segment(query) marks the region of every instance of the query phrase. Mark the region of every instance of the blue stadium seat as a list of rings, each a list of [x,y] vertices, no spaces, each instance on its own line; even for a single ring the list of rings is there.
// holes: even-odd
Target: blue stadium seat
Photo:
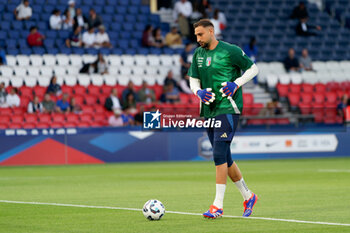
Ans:
[[[125,13],[127,9],[125,6],[117,6],[119,7],[115,7],[117,8],[115,9],[118,14],[125,14]]]
[[[146,25],[142,23],[138,23],[133,26],[135,26],[135,30],[138,31],[143,31],[144,30]]]
[[[129,44],[131,48],[137,48],[141,47],[141,45],[140,41],[136,39],[131,39],[133,40],[130,40]]]
[[[21,52],[17,49],[6,49],[6,53],[9,55],[17,55]]]
[[[45,4],[43,8],[43,12],[50,14],[52,13],[52,12],[56,7],[53,5],[47,5]]]
[[[20,34],[19,31],[11,30],[12,31],[8,31],[8,35],[10,39],[18,39]]]
[[[113,16],[114,23],[115,22],[121,23],[124,22],[124,16],[122,15],[117,14]]]
[[[91,7],[92,6],[86,5],[82,5],[81,7],[83,14],[88,15],[89,11]]]
[[[20,54],[29,55],[33,54],[32,53],[32,49],[30,48],[20,48],[19,51]]]
[[[0,31],[0,41],[3,40],[5,40],[7,37],[7,32],[5,31]]]
[[[163,33],[165,32],[169,32],[170,31],[170,27],[168,23],[161,23],[161,26],[160,27]]]
[[[94,0],[94,5],[104,6],[106,3],[104,0]]]
[[[53,38],[53,39],[57,38],[57,36],[58,32],[54,30],[48,30],[45,34],[46,37],[49,38]]]
[[[114,31],[109,32],[108,34],[110,38],[110,40],[115,40],[119,38],[119,33]],[[122,32],[121,34],[123,34]]]
[[[167,47],[163,47],[165,48],[162,48],[162,53],[165,54],[173,55],[175,51],[172,49]]]
[[[150,14],[152,15],[149,15],[149,20],[151,23],[152,24],[156,24],[160,22],[160,18],[159,15],[154,14]]]
[[[103,16],[102,13],[103,15],[103,10],[102,6],[93,6],[93,8],[97,14]]]
[[[128,48],[128,40],[122,39],[118,40],[117,43],[118,47],[124,49]]]
[[[140,13],[145,14],[150,14],[150,7],[149,6],[141,5],[139,9]]]
[[[93,6],[93,0],[84,0],[82,1],[83,5],[92,6]]]
[[[24,27],[23,22],[21,21],[12,21],[12,29],[15,30],[22,30]]]
[[[36,22],[32,21],[25,21],[24,24],[24,28],[27,30],[29,30],[31,27],[36,25]]]
[[[133,29],[133,24],[131,23],[124,23],[122,26],[123,30],[128,31],[132,31]]]
[[[113,23],[111,26],[112,31],[121,31],[121,23]]]
[[[113,18],[112,15],[109,15],[105,14],[107,15],[102,15],[102,18],[103,22],[105,25],[108,24],[112,23]]]
[[[7,39],[5,42],[6,48],[8,49],[12,49],[17,47],[17,41],[14,39]]]
[[[48,23],[46,22],[38,22],[36,26],[37,26],[39,32],[44,33],[44,30],[45,32],[48,28],[49,29]]]
[[[32,5],[32,10],[34,13],[38,13],[37,14],[42,12],[43,5],[39,5],[35,4],[36,5]]]
[[[46,50],[42,47],[32,47],[32,49],[33,53],[37,54],[42,55],[46,53]]]
[[[103,10],[104,13],[109,15],[113,15],[115,11],[114,6],[108,5],[109,6],[105,6],[104,5]]]
[[[5,9],[5,5],[4,4],[0,4],[0,12],[3,13]]]
[[[130,0],[130,4],[133,5],[137,6],[141,5],[141,0]]]
[[[128,22],[130,22],[135,23],[136,21],[136,16],[134,15],[126,15],[125,17],[125,21]]]
[[[118,55],[122,55],[123,53],[122,49],[118,48],[113,48],[112,50],[112,54]]]
[[[138,7],[136,6],[129,6],[127,11],[128,11],[129,14],[133,15],[137,15],[139,11]]]
[[[131,37],[131,32],[127,32],[123,31],[125,32],[120,33],[119,38],[124,39],[130,39]]]
[[[72,53],[72,49],[67,47],[62,47],[58,49],[59,53],[66,54],[71,54]]]
[[[26,39],[29,34],[29,29],[28,31],[24,30],[22,31],[20,31],[20,37],[24,39]]]
[[[111,52],[111,49],[105,48],[101,48],[98,52],[104,55],[108,55],[111,54],[112,50]]]
[[[17,43],[20,49],[21,48],[29,48],[29,46],[26,39],[19,39],[18,38]]]
[[[46,38],[44,41],[44,45],[47,50],[53,48],[54,48],[55,42],[55,40],[51,38]]]
[[[97,55],[98,54],[98,50],[93,48],[88,48],[84,49],[84,52],[87,54]]]
[[[144,23],[147,22],[148,18],[146,15],[137,15],[137,21],[140,22]]]
[[[46,0],[35,0],[34,2],[36,3],[34,4],[43,5],[46,3]]]
[[[137,48],[136,51],[137,54],[146,55],[150,54],[149,53],[149,49],[148,48],[144,48],[140,47],[141,48]]]
[[[11,21],[15,20],[13,13],[4,13],[2,16],[3,21],[11,22]]]
[[[47,51],[47,53],[56,55],[57,53],[58,55],[59,51],[57,48],[51,48],[51,49]],[[71,52],[67,53],[65,54],[71,54]]]
[[[72,47],[72,52],[75,54],[79,54],[80,55],[84,54],[84,50],[85,49],[81,48],[74,47],[73,49]]]
[[[129,5],[129,1],[127,0],[118,0],[118,5],[122,5],[125,6]]]
[[[19,4],[8,4],[7,3],[6,8],[7,11],[12,13],[16,8]]]
[[[49,22],[51,14],[52,13],[43,13],[41,14],[40,15],[40,20],[45,22]]]
[[[132,38],[137,39],[141,39],[142,37],[143,32],[141,31],[133,31],[132,33],[131,31]]]
[[[160,55],[162,52],[160,48],[151,48],[149,49],[151,54]]]
[[[136,49],[130,48],[126,48],[128,49],[123,49],[123,53],[126,54],[135,55],[136,53]]]
[[[56,6],[58,4],[57,0],[46,0],[46,4],[53,5],[51,6]],[[66,2],[67,4],[67,1]]]
[[[62,39],[67,39],[69,37],[70,31],[64,30],[62,30],[58,33],[58,37]]]

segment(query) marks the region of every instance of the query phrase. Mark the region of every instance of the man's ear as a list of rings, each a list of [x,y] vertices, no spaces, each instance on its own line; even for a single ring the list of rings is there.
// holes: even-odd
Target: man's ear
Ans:
[[[214,35],[214,28],[212,27],[208,27],[209,33],[212,35]]]

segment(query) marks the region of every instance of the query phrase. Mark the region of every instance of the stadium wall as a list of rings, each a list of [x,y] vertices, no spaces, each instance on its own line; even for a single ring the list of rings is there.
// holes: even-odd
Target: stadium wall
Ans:
[[[50,165],[73,164],[95,164],[119,162],[164,161],[185,161],[212,160],[211,146],[204,132],[162,132],[140,131],[140,128],[102,128],[80,129],[71,129],[64,129],[4,130],[0,131],[0,166],[27,165]],[[350,156],[350,137],[349,128],[342,127],[338,128],[329,128],[325,130],[317,128],[289,130],[279,128],[271,129],[267,132],[266,128],[262,129],[244,130],[238,131],[231,146],[232,156],[235,160],[252,159],[306,158],[315,157],[331,157]]]

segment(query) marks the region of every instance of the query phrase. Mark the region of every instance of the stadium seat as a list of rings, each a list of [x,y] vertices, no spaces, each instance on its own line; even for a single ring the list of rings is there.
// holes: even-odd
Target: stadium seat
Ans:
[[[90,95],[97,96],[101,94],[100,89],[100,87],[98,86],[93,85],[89,85],[87,89],[88,89],[89,96]]]
[[[288,95],[288,99],[291,106],[293,107],[298,106],[300,99],[300,94],[298,93],[289,93]]]
[[[4,77],[12,77],[13,75],[13,69],[11,67],[5,66],[0,66],[1,75]]]
[[[55,66],[56,64],[56,59],[54,55],[48,54],[46,54],[42,56],[44,62],[46,66]]]
[[[43,64],[43,60],[42,56],[38,55],[30,55],[30,62],[32,66],[42,66]]]
[[[97,97],[92,95],[86,95],[85,97],[85,101],[86,105],[93,106],[95,106],[97,103]]]
[[[47,87],[40,86],[36,86],[35,85],[34,90],[35,95],[40,96],[38,97],[43,97],[46,92]]]
[[[0,115],[0,123],[5,124],[6,124],[6,125],[10,123],[10,119],[11,119],[9,115]]]
[[[38,67],[29,66],[27,69],[28,76],[33,76],[38,77],[40,75],[40,71]]]
[[[67,122],[77,124],[79,122],[79,118],[77,114],[73,113],[69,113],[71,114],[67,114],[66,119]]]
[[[27,86],[22,86],[19,88],[20,94],[20,96],[23,97],[27,97],[32,98],[33,94],[33,92],[32,88],[31,88]]]
[[[313,92],[314,87],[313,86],[313,85],[307,83],[303,83],[301,86],[301,88],[303,92],[307,92],[308,93]]]
[[[24,117],[26,123],[37,123],[38,121],[37,115],[35,114],[26,114]]]
[[[63,128],[63,123],[58,122],[54,122],[50,124],[50,128]]]
[[[8,126],[8,128],[14,129],[18,129],[22,128],[22,123],[10,123]]]
[[[73,86],[77,85],[77,77],[75,76],[70,76],[66,75],[68,76],[64,76],[64,81],[67,86]]]
[[[326,90],[326,86],[324,84],[320,83],[316,83],[314,86],[315,88],[315,92],[325,92]]]
[[[11,118],[11,122],[13,123],[17,123],[21,124],[23,121],[23,115],[21,114],[17,115],[13,115]]]
[[[12,77],[11,79],[11,83],[13,87],[17,87],[17,88],[22,86],[24,84],[23,82],[23,78],[21,77],[15,76],[17,77]]]
[[[14,68],[14,74],[17,76],[21,76],[23,77],[27,75],[27,71],[26,68],[25,68],[18,66],[18,68],[17,66],[15,70]]]
[[[68,55],[62,54],[58,54],[57,53],[56,58],[58,65],[63,66],[68,66],[69,64],[70,59],[69,59]]]
[[[69,54],[69,59],[72,66],[75,66],[80,68],[81,67],[83,63],[82,61],[82,57],[80,55],[72,54],[70,56]]]
[[[98,74],[92,74],[94,75],[90,75],[90,79],[93,85],[100,86],[104,85],[103,84],[103,79],[102,75]]]

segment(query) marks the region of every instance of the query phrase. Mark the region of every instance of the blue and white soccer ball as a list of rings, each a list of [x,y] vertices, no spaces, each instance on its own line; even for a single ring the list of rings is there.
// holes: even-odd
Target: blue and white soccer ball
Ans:
[[[165,212],[165,208],[163,204],[158,200],[148,200],[144,205],[142,211],[145,217],[149,220],[160,220],[163,216]]]

